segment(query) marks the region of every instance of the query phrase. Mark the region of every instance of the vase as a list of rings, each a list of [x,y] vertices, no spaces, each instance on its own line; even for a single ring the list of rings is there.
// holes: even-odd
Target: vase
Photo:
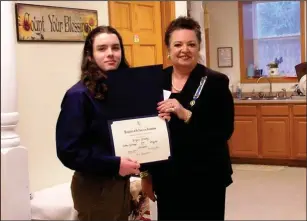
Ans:
[[[278,76],[279,75],[278,68],[270,68],[269,71],[269,76],[273,76],[271,77]]]

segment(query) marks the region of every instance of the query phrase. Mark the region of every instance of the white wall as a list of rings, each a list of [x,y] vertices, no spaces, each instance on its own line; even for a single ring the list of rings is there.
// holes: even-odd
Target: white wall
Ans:
[[[54,185],[71,181],[72,171],[66,168],[61,164],[56,155],[55,138],[55,127],[60,108],[60,104],[65,91],[78,80],[80,73],[80,66],[83,43],[48,43],[44,42],[40,43],[22,42],[16,43],[17,53],[17,76],[18,98],[18,111],[20,114],[20,120],[17,126],[17,132],[20,136],[22,145],[28,148],[29,156],[30,190],[35,191]],[[22,3],[89,9],[93,9],[98,11],[98,25],[109,24],[108,15],[108,3],[104,1],[15,1]],[[186,1],[175,1],[176,12],[176,16],[182,15],[186,15]]]
[[[186,16],[187,14],[187,2],[185,1],[175,1],[175,16],[177,17],[182,16]]]
[[[239,45],[239,35],[238,12],[238,1],[206,1],[208,4],[208,8],[210,19],[209,39],[210,45],[210,68],[217,70],[223,73],[230,74],[232,77],[233,83],[236,84],[240,79],[240,68]],[[229,46],[233,48],[233,68],[218,68],[217,63],[217,47]],[[268,91],[270,86],[267,84],[261,84],[257,85],[253,83],[251,84],[243,84],[243,91],[251,91],[254,89],[257,91],[261,90]],[[278,91],[284,88],[290,91],[294,91],[291,87],[295,84],[293,83],[273,83],[273,91]],[[305,3],[305,12],[306,10],[306,1]]]
[[[55,138],[55,127],[60,107],[60,103],[65,91],[78,80],[83,43],[36,43],[24,42],[17,43],[17,76],[18,98],[18,110],[20,114],[20,120],[17,127],[17,131],[21,138],[21,144],[29,149],[29,156],[30,190],[34,191],[56,184],[63,183],[71,180],[72,171],[63,167],[56,155]],[[98,10],[98,20],[99,24],[108,24],[108,17],[107,2],[103,1],[90,1],[86,2],[76,1],[19,1],[22,3],[36,4],[76,8],[93,9]]]
[[[203,2],[201,1],[191,1],[190,4],[190,13],[191,17],[197,21],[200,25],[201,29],[201,37],[202,41],[200,47],[200,58],[199,63],[206,65],[206,51],[205,32],[204,13]]]

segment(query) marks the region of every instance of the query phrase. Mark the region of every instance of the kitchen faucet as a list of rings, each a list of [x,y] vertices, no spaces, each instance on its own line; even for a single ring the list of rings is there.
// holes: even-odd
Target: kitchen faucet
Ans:
[[[257,81],[257,85],[261,79],[266,79],[268,82],[270,86],[270,89],[269,96],[272,96],[272,84],[271,80],[267,77],[261,76],[263,77],[260,77]]]

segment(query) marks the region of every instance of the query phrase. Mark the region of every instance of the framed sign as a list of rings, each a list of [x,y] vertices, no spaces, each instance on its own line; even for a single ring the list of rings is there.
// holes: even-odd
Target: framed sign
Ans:
[[[97,10],[78,9],[59,7],[16,3],[15,6],[17,35],[17,41],[34,41],[63,42],[83,42],[90,31],[98,26],[98,16]]]
[[[224,68],[222,67],[233,67],[233,54],[232,47],[220,47],[216,49],[218,50],[217,51],[218,67]]]

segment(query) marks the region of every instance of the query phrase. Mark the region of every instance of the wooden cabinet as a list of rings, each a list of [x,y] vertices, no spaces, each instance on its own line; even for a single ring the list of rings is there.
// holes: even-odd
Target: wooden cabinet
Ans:
[[[266,158],[277,158],[286,159],[290,158],[290,135],[289,112],[289,105],[260,105],[261,132],[260,136],[261,140],[261,157]]]
[[[256,115],[256,106],[237,105],[235,108],[235,122],[234,124],[235,130],[229,142],[230,146],[230,152],[231,156],[244,157],[249,158],[258,157],[258,123]]]
[[[231,140],[230,142],[231,148],[231,155],[233,156],[246,157],[257,157],[258,155],[258,141],[257,122],[257,118],[252,116],[237,116],[235,119],[235,126],[236,130],[235,130]]]
[[[291,137],[292,141],[292,150],[291,155],[293,159],[297,159],[306,160],[306,136],[307,132],[306,127],[306,106],[304,105],[297,105],[293,107],[293,118],[292,125],[293,132]]]
[[[244,104],[235,104],[235,130],[229,142],[231,157],[239,159],[280,160],[306,160],[306,104],[291,104],[257,103],[252,104],[244,103]]]
[[[261,140],[261,158],[277,158],[286,159],[290,158],[290,133],[289,117],[261,117],[261,132],[260,136]]]

